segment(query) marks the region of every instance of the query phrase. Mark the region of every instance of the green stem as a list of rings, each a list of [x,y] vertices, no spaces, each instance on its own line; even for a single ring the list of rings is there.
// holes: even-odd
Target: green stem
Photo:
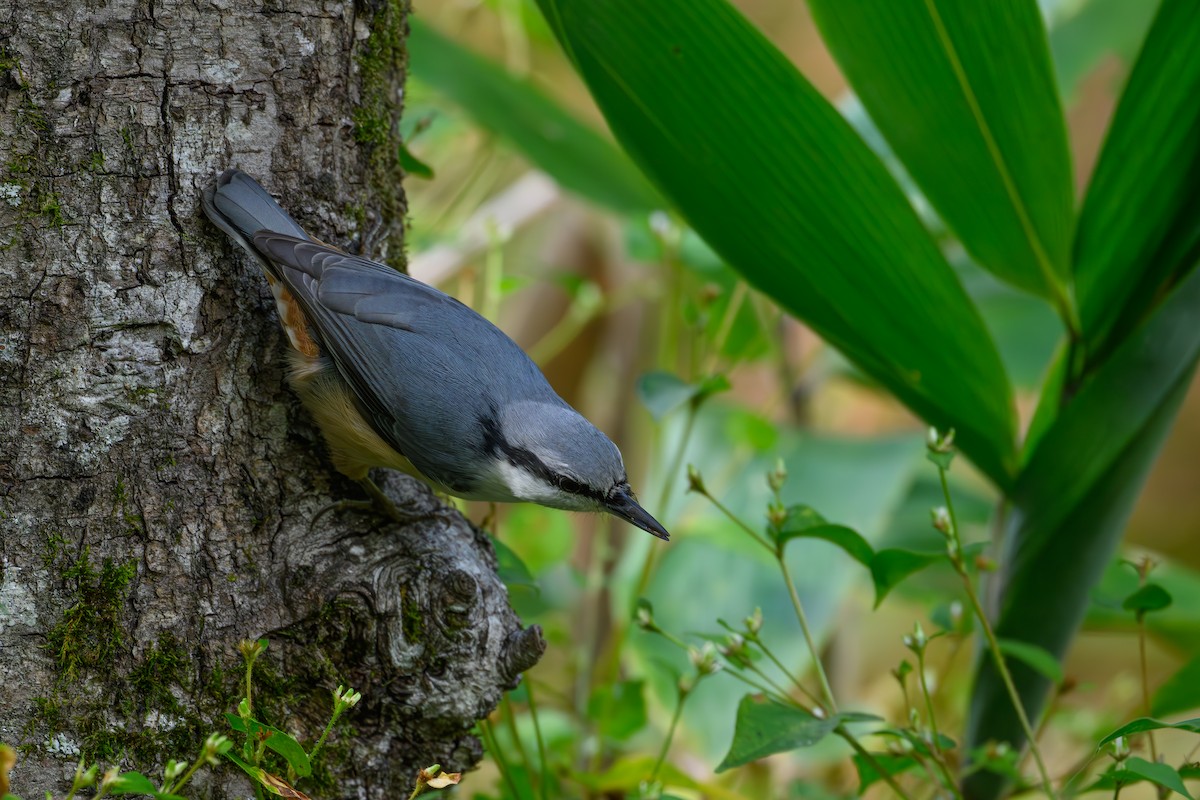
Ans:
[[[750,526],[716,498],[706,490],[702,490],[702,494],[726,517],[750,536],[755,541],[766,549],[774,556],[778,558],[777,549],[773,546]]]
[[[748,292],[748,285],[743,281],[739,280],[730,299],[712,343],[712,349],[706,371],[709,375],[715,373],[720,358],[721,352],[731,332],[734,323]]]
[[[1148,675],[1146,644],[1146,635],[1144,619],[1144,613],[1139,611],[1137,615],[1140,661],[1141,683],[1145,716],[1149,717],[1151,708]],[[1157,762],[1158,758],[1155,739],[1153,731],[1147,731],[1147,737],[1149,742],[1152,761]]]
[[[520,759],[520,763],[525,767],[527,774],[532,774],[531,766],[526,749],[517,729],[513,707],[508,695],[506,693],[502,699],[503,708],[505,719]]]
[[[903,790],[895,779],[853,735],[845,728],[844,724],[840,724],[832,731],[845,740],[866,763],[870,765],[902,800],[913,800],[910,796]]]
[[[751,671],[762,679],[766,685],[770,686],[773,690],[781,696],[788,697],[789,693],[786,689],[782,687],[764,672],[751,663],[746,667]],[[810,698],[819,706],[821,703],[814,698]]]
[[[483,317],[493,322],[497,321],[500,303],[500,287],[503,270],[503,243],[499,231],[494,224],[487,225],[488,244],[484,264],[483,285],[481,293],[480,312]]]
[[[667,734],[664,740],[650,777],[650,782],[656,781],[661,768],[664,763],[677,728],[688,693],[681,691],[678,694],[678,701],[671,720]]]
[[[793,706],[812,715],[812,710],[790,697],[786,692],[781,694],[762,684],[749,678],[735,668],[721,669],[722,674],[726,674],[744,683],[762,694],[777,700],[783,704]],[[663,636],[667,641],[675,645],[686,652],[689,647],[676,637],[661,629],[656,629],[656,632]],[[722,661],[724,668],[733,666]]]
[[[998,671],[1007,691],[1036,763],[1044,792],[1049,798],[1056,798],[1047,769],[1039,749],[1035,734],[987,615],[982,607],[966,566],[962,559],[962,548],[957,521],[948,484],[946,468],[941,464],[937,464],[942,489],[949,519],[949,529],[946,534],[951,539],[953,565],[959,573],[976,617],[979,621]]]
[[[175,784],[165,792],[169,794],[177,794],[207,758],[203,754],[191,764],[189,768]]]
[[[804,610],[782,552],[780,551],[775,554],[787,587],[819,680],[822,691],[826,699],[830,713],[834,714],[838,713],[837,705],[820,656],[811,633]]]
[[[688,403],[683,432],[665,477],[658,506],[661,514],[665,514],[681,469],[687,446],[693,430],[697,409],[694,404]],[[651,577],[656,556],[661,548],[655,547],[648,547],[633,597],[634,602],[643,595]]]
[[[961,796],[957,790],[955,782],[945,761],[945,756],[941,748],[939,731],[937,725],[932,698],[925,675],[924,650],[917,650],[919,684],[924,698],[932,737],[932,745],[931,752],[934,761],[942,775],[946,788],[956,796]]]
[[[804,687],[799,678],[794,675],[786,668],[762,639],[756,635],[752,640],[776,666],[792,684],[799,691],[809,700],[816,705],[821,705],[821,701]]]
[[[547,800],[548,782],[548,770],[546,752],[533,691],[532,680],[527,680],[526,687],[529,709],[534,729],[540,766],[539,775],[539,782],[541,800]]]
[[[322,732],[318,740],[308,755],[310,762],[315,762],[317,756],[327,739],[344,708],[340,703],[336,703],[330,720]]]
[[[485,748],[490,751],[495,761],[498,770],[511,791],[514,799],[520,797],[520,793],[506,761],[501,752],[490,723],[485,719],[479,721],[481,735]]]

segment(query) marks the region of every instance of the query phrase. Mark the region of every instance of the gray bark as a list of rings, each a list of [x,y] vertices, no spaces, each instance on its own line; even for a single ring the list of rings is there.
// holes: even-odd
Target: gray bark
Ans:
[[[320,437],[284,384],[285,343],[262,277],[199,213],[199,192],[223,167],[238,166],[259,177],[308,230],[323,240],[398,262],[402,253],[404,203],[393,138],[402,83],[404,7],[311,0],[247,9],[235,1],[93,0],[86,8],[50,0],[21,0],[0,11],[0,740],[21,748],[12,790],[27,797],[64,793],[79,756],[156,775],[167,758],[189,759],[240,698],[239,639],[266,637],[272,643],[256,669],[256,710],[261,719],[313,741],[328,715],[331,688],[346,682],[365,696],[335,737],[321,773],[299,787],[317,797],[405,797],[418,768],[437,762],[453,770],[472,767],[481,752],[469,729],[542,653],[539,631],[523,628],[509,607],[488,539],[455,514],[442,514],[402,528],[353,511],[329,513],[310,529],[315,512],[336,499],[362,495],[329,467]],[[232,770],[210,770],[191,796],[243,797],[248,787]],[[382,485],[394,498],[433,510],[439,502],[417,483],[391,474]]]

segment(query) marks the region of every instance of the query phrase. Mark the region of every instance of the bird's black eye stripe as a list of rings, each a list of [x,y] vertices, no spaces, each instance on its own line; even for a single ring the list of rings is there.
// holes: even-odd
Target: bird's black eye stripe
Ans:
[[[495,456],[502,456],[513,466],[523,468],[564,492],[589,498],[601,503],[605,498],[604,494],[568,476],[557,473],[544,464],[537,456],[528,450],[513,446],[506,442],[500,432],[499,424],[494,414],[479,418],[484,437],[484,450]]]

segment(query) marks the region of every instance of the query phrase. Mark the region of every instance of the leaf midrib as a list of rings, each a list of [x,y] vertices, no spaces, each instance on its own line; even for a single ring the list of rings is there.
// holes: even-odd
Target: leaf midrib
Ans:
[[[1075,308],[1064,285],[1058,280],[1045,248],[1033,224],[1024,201],[1018,190],[984,114],[938,10],[935,0],[924,0],[938,39],[950,63],[953,72],[1014,210],[1033,254],[1035,262],[1053,296],[1060,315],[1070,331],[1077,332],[1080,326]]]

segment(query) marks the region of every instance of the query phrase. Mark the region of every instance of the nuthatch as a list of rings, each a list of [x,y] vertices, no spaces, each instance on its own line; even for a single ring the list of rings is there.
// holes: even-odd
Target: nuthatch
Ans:
[[[508,336],[463,303],[386,265],[346,253],[309,237],[255,180],[239,170],[227,170],[202,195],[206,215],[262,265],[292,349],[289,382],[321,429],[337,470],[362,484],[376,503],[396,517],[394,507],[368,477],[370,467],[399,469],[446,493],[463,498],[497,502],[527,501],[559,509],[608,512],[664,540],[669,533],[635,501],[617,446],[555,393],[535,364]]]

